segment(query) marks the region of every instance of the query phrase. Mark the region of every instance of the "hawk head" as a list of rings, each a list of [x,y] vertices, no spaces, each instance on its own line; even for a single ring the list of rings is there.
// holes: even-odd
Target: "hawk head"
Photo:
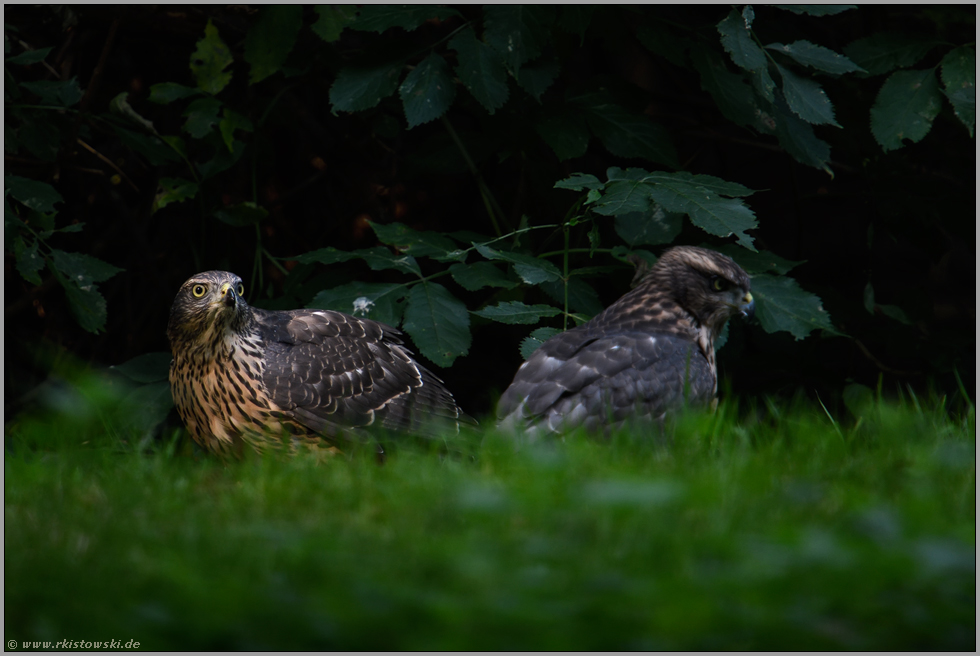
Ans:
[[[172,345],[197,342],[215,345],[232,334],[244,334],[248,329],[252,313],[243,297],[244,287],[242,279],[233,273],[222,271],[208,271],[197,274],[186,281],[179,290],[171,308],[167,334]]]

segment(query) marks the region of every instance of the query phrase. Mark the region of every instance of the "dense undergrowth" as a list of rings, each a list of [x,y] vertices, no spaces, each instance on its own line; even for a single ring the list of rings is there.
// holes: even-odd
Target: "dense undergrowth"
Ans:
[[[565,649],[879,649],[975,649],[975,418],[973,409],[911,399],[868,402],[839,418],[807,403],[723,403],[716,414],[684,416],[663,440],[629,433],[602,442],[581,437],[517,448],[512,437],[488,431],[435,444],[398,443],[382,466],[369,445],[330,459],[255,457],[228,464],[165,440],[140,440],[128,410],[118,408],[112,388],[53,386],[41,395],[48,412],[7,425],[5,464],[5,641],[137,640],[144,649]]]

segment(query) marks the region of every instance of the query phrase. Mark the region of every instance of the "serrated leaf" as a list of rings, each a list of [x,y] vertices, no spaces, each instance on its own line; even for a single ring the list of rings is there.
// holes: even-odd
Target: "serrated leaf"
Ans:
[[[51,47],[34,50],[28,50],[18,55],[6,59],[5,62],[9,64],[24,65],[29,65],[43,61],[53,48]]]
[[[468,27],[454,37],[448,44],[449,48],[456,50],[458,55],[458,63],[455,70],[463,84],[474,97],[491,114],[504,105],[509,95],[506,74],[501,57],[491,47],[476,39],[472,28]]]
[[[856,9],[857,5],[773,5],[774,7],[788,11],[798,15],[805,14],[816,17],[835,15],[851,9]]]
[[[829,167],[830,153],[830,145],[815,136],[812,126],[801,119],[789,110],[781,95],[777,95],[777,101],[775,105],[776,117],[776,132],[780,145],[799,162],[823,170],[832,176],[832,172]]]
[[[532,63],[521,67],[516,77],[517,83],[536,100],[540,103],[542,94],[550,87],[557,77],[561,69],[561,63],[555,58],[542,57]]]
[[[353,5],[316,5],[314,9],[319,19],[311,27],[315,34],[328,43],[338,40],[344,28],[352,24],[357,16],[357,8]]]
[[[776,84],[770,75],[766,66],[762,67],[749,73],[750,78],[753,87],[762,98],[769,102],[774,101],[774,92]]]
[[[835,121],[833,106],[820,85],[811,79],[800,77],[788,69],[777,65],[778,70],[782,78],[782,90],[786,101],[790,109],[801,118],[811,124],[828,124],[838,127],[842,127]]]
[[[176,83],[168,82],[155,84],[151,86],[149,100],[158,104],[167,104],[177,100],[198,95],[202,92],[198,89],[191,88]]]
[[[976,70],[975,51],[968,46],[963,46],[950,51],[943,59],[941,65],[941,74],[945,90],[945,94],[951,103],[956,115],[967,128],[971,137],[974,133],[975,123],[975,82]]]
[[[845,54],[856,64],[866,71],[861,77],[880,75],[898,68],[905,68],[915,65],[934,47],[941,43],[937,41],[893,33],[881,33],[856,40],[844,48]]]
[[[589,126],[610,153],[623,158],[637,157],[676,168],[679,167],[676,152],[667,130],[644,115],[633,113],[613,103],[589,104],[587,118]]]
[[[753,71],[766,66],[766,58],[764,53],[754,40],[743,16],[734,10],[716,26],[721,38],[721,43],[736,65],[747,71]]]
[[[219,120],[218,115],[222,108],[222,103],[214,98],[203,98],[192,101],[182,114],[187,119],[182,129],[196,139],[200,139],[210,133]]]
[[[380,241],[385,244],[393,246],[400,252],[417,257],[425,256],[446,259],[448,255],[458,251],[454,242],[446,237],[442,233],[427,231],[418,231],[399,223],[382,224],[371,221],[370,225]]]
[[[718,246],[704,246],[718,251],[730,257],[750,275],[768,272],[784,275],[797,266],[807,261],[792,261],[781,257],[765,250],[753,252],[732,244],[726,244]]]
[[[72,282],[59,279],[65,291],[72,312],[80,326],[85,330],[92,333],[97,333],[104,330],[107,314],[107,305],[104,298],[94,285],[88,285],[84,287],[80,287]]]
[[[433,19],[444,20],[461,15],[455,10],[449,7],[429,5],[369,5],[361,6],[359,15],[351,26],[351,29],[381,33],[392,27],[399,27],[409,32],[414,30],[427,21]]]
[[[84,94],[80,88],[77,78],[73,77],[65,81],[48,81],[26,82],[19,83],[21,87],[39,96],[40,104],[64,107],[72,107],[80,101]]]
[[[734,234],[740,244],[754,251],[753,238],[744,233],[758,226],[754,214],[740,199],[723,198],[706,188],[676,175],[659,174],[655,185],[649,187],[650,198],[660,204],[666,211],[687,213],[693,224],[711,234],[722,237],[726,237]]]
[[[544,46],[550,38],[550,29],[555,19],[554,7],[546,5],[514,5],[487,5],[484,9],[484,38],[489,46],[497,51],[510,71],[516,75],[524,63],[540,55]]]
[[[535,130],[561,161],[583,156],[587,151],[590,135],[585,118],[581,115],[568,112],[544,117],[535,124]]]
[[[652,204],[650,212],[634,212],[616,215],[614,227],[616,232],[630,247],[640,245],[655,245],[672,243],[681,231],[683,218],[682,214],[669,213],[657,204]]]
[[[210,178],[232,167],[241,157],[245,151],[245,146],[240,140],[233,140],[232,145],[232,150],[218,149],[213,158],[205,163],[198,164],[198,172],[202,181]]]
[[[53,265],[67,278],[73,283],[84,289],[94,283],[101,282],[124,270],[95,257],[80,253],[71,253],[52,248],[51,253]]]
[[[753,126],[763,131],[772,132],[772,128],[766,129],[766,119],[772,120],[760,107],[755,93],[742,76],[727,71],[721,55],[704,48],[699,48],[692,51],[692,61],[700,76],[702,89],[709,93],[724,116],[738,125]]]
[[[384,98],[392,94],[397,88],[403,65],[401,60],[370,66],[345,68],[341,70],[331,87],[329,95],[333,110],[351,112],[364,110],[374,107]]]
[[[918,71],[898,71],[889,76],[879,92],[871,111],[871,132],[884,151],[902,148],[904,138],[914,142],[920,141],[930,131],[933,121],[940,111],[942,104],[942,98],[934,71],[930,69]]]
[[[541,318],[554,316],[561,313],[559,309],[552,306],[542,304],[528,305],[518,301],[506,301],[493,306],[474,311],[473,314],[505,324],[533,324],[538,322]]]
[[[549,327],[543,327],[535,329],[528,337],[521,341],[520,350],[521,355],[524,360],[529,359],[532,354],[550,338],[562,332],[561,330]]]
[[[197,47],[190,60],[190,68],[195,78],[198,88],[212,95],[216,94],[225,88],[232,78],[232,71],[223,71],[234,61],[229,49],[222,40],[217,29],[209,19],[205,29],[205,36],[197,42]]]
[[[159,182],[159,189],[154,199],[153,205],[151,213],[154,213],[172,203],[180,202],[195,197],[198,191],[198,184],[184,179],[163,178]]]
[[[110,367],[110,371],[120,374],[138,383],[150,383],[168,380],[172,355],[168,352],[152,352],[137,356],[122,364]]]
[[[679,181],[698,186],[719,195],[738,197],[745,197],[753,195],[755,191],[743,185],[706,174],[693,174],[683,171],[672,173],[665,173],[655,172],[647,173],[644,177],[646,181],[655,183],[662,180],[673,181]]]
[[[455,88],[448,64],[442,56],[433,52],[407,75],[399,90],[409,129],[440,117],[447,111],[455,96]]]
[[[216,210],[213,214],[214,218],[228,225],[236,227],[244,227],[254,225],[259,223],[268,216],[268,211],[252,202],[243,202],[236,205]]]
[[[752,278],[752,294],[756,302],[756,316],[766,332],[788,331],[798,340],[804,338],[814,330],[823,329],[839,335],[831,323],[829,315],[823,308],[821,298],[803,290],[795,280],[791,278],[760,274]]]
[[[805,40],[798,40],[787,45],[776,43],[769,44],[765,48],[787,55],[802,65],[811,67],[824,72],[835,75],[841,75],[853,72],[866,72],[862,68],[843,55],[839,54],[828,48],[813,44]]]
[[[453,296],[446,288],[436,283],[423,282],[413,286],[410,292],[406,309],[403,327],[423,355],[439,366],[448,368],[457,357],[467,354],[472,341],[469,314],[464,304]]]
[[[591,23],[596,6],[590,5],[565,4],[561,6],[561,12],[558,22],[558,26],[564,31],[571,34],[577,35],[583,38]]]
[[[55,188],[46,183],[18,176],[9,175],[4,177],[5,196],[9,195],[30,209],[43,213],[55,212],[55,204],[63,202],[63,198]]]
[[[254,84],[279,71],[293,47],[302,25],[303,6],[288,4],[274,4],[264,6],[260,9],[256,21],[249,27],[245,40],[243,57],[250,66],[249,84]]]
[[[356,251],[357,255],[365,261],[372,270],[388,270],[392,269],[421,276],[421,271],[414,257],[410,255],[396,254],[383,247],[376,247],[368,249],[363,249]]]
[[[407,295],[408,289],[405,285],[392,283],[370,283],[354,282],[318,292],[307,306],[309,308],[334,310],[360,317],[365,317],[396,328],[400,324],[404,306],[397,303]]]
[[[555,183],[554,188],[561,189],[567,189],[577,191],[582,191],[586,189],[594,190],[603,188],[604,183],[600,182],[598,178],[593,175],[589,174],[576,173],[568,178],[559,181]]]
[[[25,243],[19,235],[14,241],[13,248],[16,269],[25,280],[36,285],[40,285],[42,281],[38,272],[44,267],[45,261],[38,251],[38,244],[35,239],[31,239],[29,243]]]
[[[472,244],[480,254],[488,259],[505,261],[512,264],[516,273],[527,283],[534,285],[544,282],[553,281],[561,279],[561,273],[555,266],[546,260],[540,259],[527,254],[500,251],[479,243]]]
[[[506,273],[489,262],[477,262],[470,264],[457,263],[451,266],[449,271],[455,281],[467,291],[476,291],[485,287],[498,287],[509,289],[516,287],[518,283],[508,278]]]
[[[241,130],[248,132],[252,132],[254,128],[251,122],[245,117],[225,107],[223,111],[223,116],[219,124],[219,128],[224,142],[229,152],[233,152],[234,138],[234,131]]]
[[[594,203],[593,209],[596,213],[607,216],[615,216],[633,213],[647,214],[651,213],[650,186],[641,180],[622,180],[607,183],[602,197]]]
[[[585,316],[591,317],[603,311],[604,308],[595,289],[579,277],[574,277],[577,272],[572,271],[567,282],[567,291],[569,311]],[[566,287],[561,281],[544,283],[539,286],[554,300],[564,307]]]

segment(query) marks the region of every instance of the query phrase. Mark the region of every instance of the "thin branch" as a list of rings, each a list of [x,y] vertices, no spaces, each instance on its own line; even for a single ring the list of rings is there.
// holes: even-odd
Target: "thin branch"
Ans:
[[[141,191],[118,166],[82,140],[81,138],[76,139],[77,143],[114,169],[129,185],[133,189],[137,192]]]

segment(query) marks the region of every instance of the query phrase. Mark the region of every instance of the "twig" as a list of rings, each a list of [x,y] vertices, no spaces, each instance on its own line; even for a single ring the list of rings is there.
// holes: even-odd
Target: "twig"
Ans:
[[[137,192],[140,192],[139,188],[135,185],[123,171],[110,160],[83,141],[81,138],[76,139],[77,143],[114,169],[127,183],[133,189]]]
[[[853,338],[853,342],[857,345],[864,355],[871,361],[881,370],[894,375],[905,376],[917,376],[922,374],[922,372],[912,371],[901,371],[887,366],[875,357],[860,340]]]

